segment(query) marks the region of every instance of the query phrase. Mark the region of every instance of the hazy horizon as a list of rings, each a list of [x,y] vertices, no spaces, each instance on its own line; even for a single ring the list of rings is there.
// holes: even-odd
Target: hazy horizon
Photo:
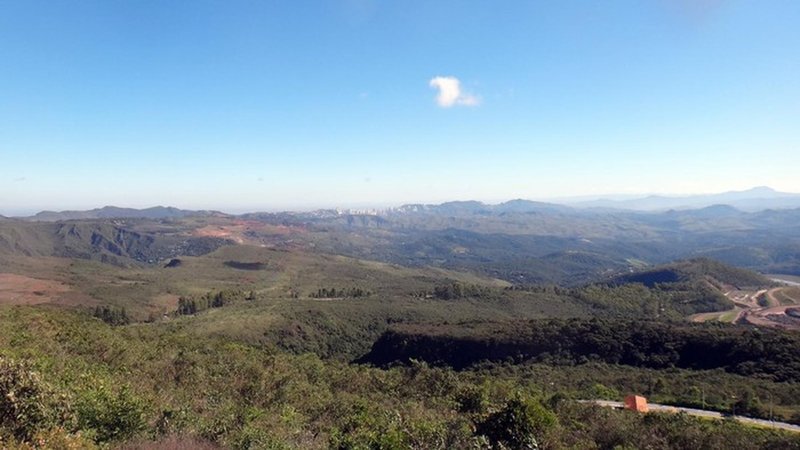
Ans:
[[[514,198],[545,199],[579,196],[684,194],[741,190],[765,184],[781,191],[800,192],[800,122],[800,60],[795,56],[800,45],[800,2],[665,1],[603,4],[510,2],[501,6],[479,2],[406,2],[394,4],[368,0],[341,0],[317,5],[195,2],[188,4],[152,2],[4,2],[0,13],[0,99],[0,214],[47,209],[88,209],[110,204],[138,207],[166,204],[188,209],[274,210],[380,206],[468,199],[495,202]]]
[[[518,197],[481,199],[477,198],[452,198],[435,201],[409,201],[397,203],[366,203],[303,205],[295,207],[283,207],[266,205],[239,208],[222,205],[217,207],[210,206],[187,206],[163,203],[158,201],[141,204],[128,204],[121,202],[98,205],[89,205],[82,207],[62,207],[58,206],[15,210],[0,210],[0,215],[8,217],[27,217],[43,211],[61,212],[66,211],[84,211],[112,207],[142,209],[157,207],[171,207],[186,210],[195,210],[216,211],[228,214],[237,214],[261,212],[306,212],[327,209],[339,209],[348,210],[371,209],[378,210],[396,208],[406,205],[422,204],[431,205],[453,202],[470,201],[477,201],[486,204],[499,204],[515,200],[525,200],[570,205],[600,200],[619,201],[642,199],[652,196],[677,199],[729,193],[742,192],[765,188],[783,194],[792,194],[800,197],[800,193],[780,191],[768,186],[753,186],[747,189],[716,192],[700,192],[687,194],[662,192],[653,192],[637,194],[623,194],[615,193],[591,195],[580,195],[564,197],[552,197],[530,198]]]

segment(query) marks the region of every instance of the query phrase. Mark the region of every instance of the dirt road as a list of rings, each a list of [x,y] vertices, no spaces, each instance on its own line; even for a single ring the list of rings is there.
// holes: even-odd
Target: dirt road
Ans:
[[[717,321],[729,323],[746,323],[757,326],[800,330],[800,320],[785,314],[788,308],[795,307],[800,303],[800,299],[795,292],[796,287],[779,287],[770,289],[763,289],[755,291],[735,289],[728,290],[723,294],[735,304],[733,309],[725,311],[697,314],[690,317],[691,321],[696,322]]]

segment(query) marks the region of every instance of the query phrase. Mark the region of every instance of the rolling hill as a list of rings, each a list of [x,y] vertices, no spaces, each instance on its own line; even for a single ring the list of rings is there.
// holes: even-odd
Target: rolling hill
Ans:
[[[730,266],[708,258],[698,258],[690,260],[681,261],[647,270],[619,276],[609,282],[616,285],[632,283],[640,283],[651,288],[662,284],[683,283],[701,281],[707,281],[716,286],[727,285],[732,286],[757,288],[770,286],[774,283],[764,276],[751,271]]]
[[[213,211],[196,211],[184,210],[172,207],[168,207],[158,206],[144,209],[124,208],[112,206],[106,206],[101,208],[84,211],[42,211],[32,216],[23,218],[26,220],[52,222],[70,220],[105,219],[133,218],[154,219],[164,219],[203,216],[215,216],[224,214]]]
[[[0,224],[0,258],[7,258],[17,256],[40,257],[56,257],[95,260],[117,265],[136,264],[151,264],[180,255],[198,255],[207,253],[229,242],[224,239],[209,237],[196,237],[174,233],[160,233],[137,231],[135,226],[101,220],[93,221],[37,222],[10,221]]]

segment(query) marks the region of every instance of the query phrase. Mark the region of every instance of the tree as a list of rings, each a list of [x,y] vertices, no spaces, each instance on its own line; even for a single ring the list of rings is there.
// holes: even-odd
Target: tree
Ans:
[[[534,399],[518,395],[506,403],[502,409],[491,414],[477,426],[477,433],[486,436],[495,447],[506,448],[521,450],[538,449],[540,442],[536,439],[541,439],[549,429],[553,428],[558,423],[555,415]]]

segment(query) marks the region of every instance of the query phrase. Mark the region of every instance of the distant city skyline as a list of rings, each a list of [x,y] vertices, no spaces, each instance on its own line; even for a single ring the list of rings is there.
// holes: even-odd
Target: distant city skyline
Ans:
[[[800,192],[800,26],[800,1],[741,2],[720,0],[689,1],[549,2],[408,1],[338,0],[317,3],[219,2],[52,2],[32,0],[2,2],[0,13],[0,215],[21,215],[43,210],[90,209],[108,205],[138,208],[159,205],[235,212],[380,207],[462,200],[497,202],[518,198],[543,200],[582,196],[715,193],[766,185],[784,192]]]

